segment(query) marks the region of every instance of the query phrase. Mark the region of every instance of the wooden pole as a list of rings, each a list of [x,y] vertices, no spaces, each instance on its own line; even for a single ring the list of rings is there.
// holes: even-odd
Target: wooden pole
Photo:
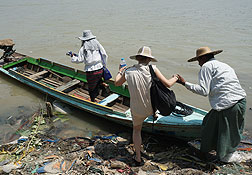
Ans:
[[[52,106],[50,102],[46,102],[46,104],[47,116],[51,118],[53,115],[53,111]]]

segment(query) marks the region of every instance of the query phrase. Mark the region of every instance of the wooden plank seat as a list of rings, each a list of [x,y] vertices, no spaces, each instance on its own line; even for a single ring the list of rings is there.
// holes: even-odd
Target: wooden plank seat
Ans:
[[[49,81],[45,79],[41,79],[43,80],[40,80],[40,82],[45,83],[45,84],[53,86],[54,88],[59,86],[59,85],[54,83],[54,82]]]
[[[99,104],[104,105],[106,105],[112,102],[117,99],[120,95],[118,94],[112,94],[110,95],[99,102]]]
[[[29,76],[29,78],[34,79],[36,79],[45,74],[49,72],[46,70],[42,70],[44,71],[41,71],[35,74]]]
[[[32,76],[32,74],[25,72],[22,73],[22,74],[29,77],[31,74]]]
[[[23,73],[27,74],[28,75],[33,75],[34,73],[35,72],[24,71]]]
[[[63,84],[63,82],[58,82],[58,81],[47,78],[44,78],[44,80],[46,80],[55,84],[58,86],[64,85]]]
[[[75,79],[71,81],[70,81],[67,83],[56,88],[56,90],[61,91],[63,91],[73,86],[78,84],[79,82],[80,84],[80,80]]]

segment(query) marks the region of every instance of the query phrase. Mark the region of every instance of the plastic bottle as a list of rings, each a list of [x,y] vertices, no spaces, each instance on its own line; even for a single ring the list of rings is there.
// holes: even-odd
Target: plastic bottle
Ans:
[[[123,66],[127,66],[126,62],[124,58],[121,58],[120,64],[120,68],[125,67]]]

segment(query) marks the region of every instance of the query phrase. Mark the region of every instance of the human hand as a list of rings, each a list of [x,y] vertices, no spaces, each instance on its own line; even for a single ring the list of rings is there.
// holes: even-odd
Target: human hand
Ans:
[[[72,51],[70,51],[65,54],[71,57],[73,56],[73,55]]]
[[[118,74],[123,75],[124,71],[126,68],[126,66],[125,66],[121,68],[119,66],[119,69]]]
[[[119,71],[121,72],[125,71],[123,70],[126,69],[126,66],[122,67],[121,68],[119,64]]]
[[[185,85],[185,81],[186,82],[184,78],[178,74],[177,75],[178,78],[177,83],[179,83],[183,85]]]
[[[173,74],[172,77],[178,79],[176,80],[177,82],[179,78],[178,74]]]

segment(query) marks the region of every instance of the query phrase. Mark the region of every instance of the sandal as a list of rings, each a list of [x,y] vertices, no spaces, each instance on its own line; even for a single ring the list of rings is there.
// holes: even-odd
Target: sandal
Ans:
[[[133,160],[132,168],[133,167],[137,167],[145,165],[144,164],[144,161],[141,157],[141,162],[139,162],[135,159],[135,155],[132,160]]]

